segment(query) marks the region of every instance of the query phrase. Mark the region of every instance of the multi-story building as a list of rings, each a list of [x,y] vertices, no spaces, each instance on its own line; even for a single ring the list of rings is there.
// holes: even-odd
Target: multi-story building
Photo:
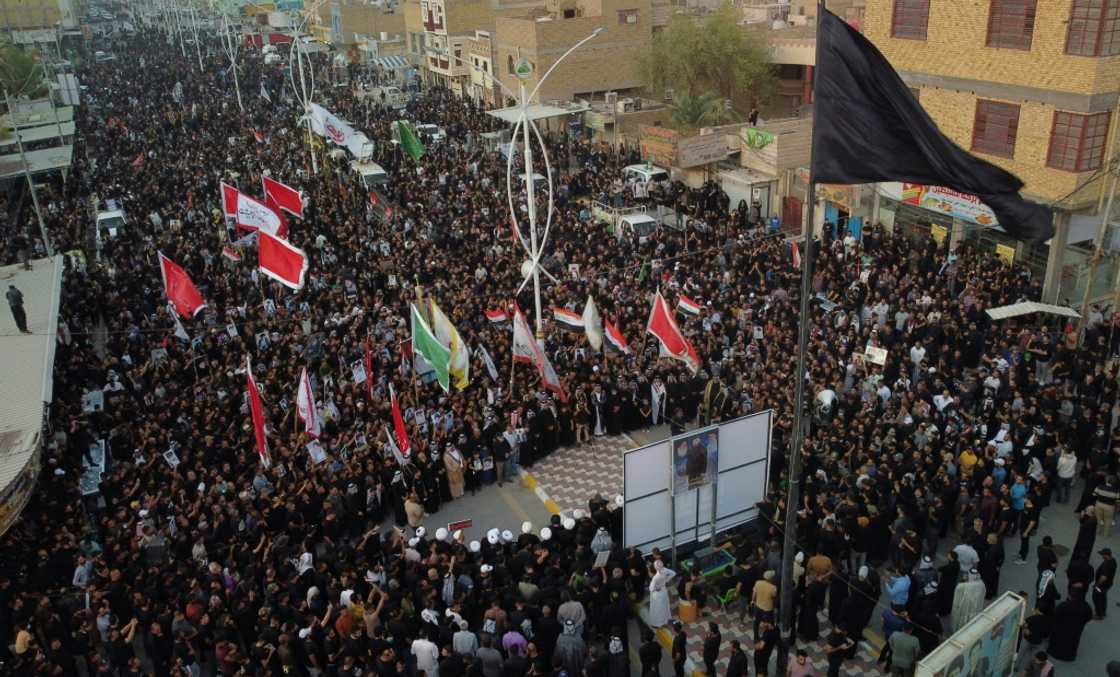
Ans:
[[[1120,102],[1120,0],[991,0],[987,2],[911,0],[866,0],[863,28],[904,79],[942,131],[962,147],[1023,178],[1025,197],[1055,205],[1057,234],[1049,243],[1027,247],[1006,238],[1000,231],[969,220],[967,208],[947,222],[932,221],[944,232],[951,227],[953,241],[971,237],[984,243],[1016,248],[1018,258],[1046,272],[1046,300],[1079,299],[1085,283],[1084,264],[1099,224],[1108,167],[1116,150],[1117,107]],[[1098,278],[1102,284],[1092,295],[1109,288],[1116,271],[1106,269]]]
[[[373,3],[363,0],[330,0],[317,6],[317,14],[313,18],[312,32],[320,39],[342,49],[351,46],[365,45],[368,40],[379,40],[384,33],[384,41],[389,42],[396,36],[402,36],[405,32],[405,16],[399,7],[389,4]]]
[[[55,27],[63,18],[64,12],[69,12],[70,0],[0,0],[0,28],[4,31]]]
[[[539,80],[570,47],[601,27],[603,33],[566,58],[551,74],[537,93],[536,101],[569,100],[579,97],[589,99],[610,91],[622,94],[640,89],[644,84],[638,66],[639,56],[650,47],[653,30],[653,13],[650,0],[548,0],[543,13],[537,15],[499,18],[496,23],[494,62],[496,74],[507,87],[516,92],[521,81],[514,74],[514,64],[526,58],[532,66],[532,74],[523,82],[530,91],[536,87]]]

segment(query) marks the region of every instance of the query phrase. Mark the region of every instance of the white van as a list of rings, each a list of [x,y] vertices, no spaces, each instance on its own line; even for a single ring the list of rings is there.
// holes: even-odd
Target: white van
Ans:
[[[355,161],[351,163],[352,170],[359,175],[363,185],[367,190],[383,186],[389,182],[389,176],[385,170],[378,164],[373,162],[367,162]]]
[[[623,179],[628,183],[635,181],[642,181],[659,183],[669,181],[671,177],[669,170],[647,163],[630,165],[623,169]]]
[[[616,225],[617,234],[620,239],[625,238],[636,239],[640,244],[644,244],[650,236],[658,229],[660,225],[657,219],[645,213],[634,213],[620,217]]]

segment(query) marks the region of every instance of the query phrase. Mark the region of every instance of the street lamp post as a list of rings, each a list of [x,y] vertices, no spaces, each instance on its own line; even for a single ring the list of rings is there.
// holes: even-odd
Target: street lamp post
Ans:
[[[468,61],[454,55],[448,50],[445,55],[478,71],[518,103],[519,115],[511,136],[511,142],[521,133],[523,146],[523,179],[526,191],[529,239],[525,238],[518,223],[512,177],[513,169],[513,148],[507,157],[507,196],[513,228],[528,257],[521,267],[523,278],[518,294],[531,279],[533,284],[536,319],[535,326],[537,343],[543,348],[544,338],[540,288],[540,272],[556,281],[554,277],[541,267],[540,262],[547,242],[552,220],[554,197],[551,166],[541,133],[529,113],[530,104],[543,84],[560,63],[579,48],[605,31],[605,27],[598,27],[590,34],[573,45],[554,62],[539,80],[533,90],[527,94],[525,83],[534,71],[528,59],[521,59],[514,65],[514,74],[519,80],[519,91],[515,93],[489,72],[476,67]],[[539,238],[533,164],[532,136],[536,136],[545,165],[548,194],[548,211],[544,228]]]
[[[304,112],[307,127],[308,141],[308,150],[311,157],[313,175],[318,173],[318,167],[314,149],[314,138],[312,128],[312,112],[311,107],[314,95],[315,86],[314,77],[314,68],[310,68],[310,79],[305,74],[305,55],[303,49],[301,34],[304,27],[312,15],[316,15],[323,1],[321,0],[305,10],[303,19],[293,31],[293,36],[291,52],[289,59],[289,75],[293,91]],[[298,69],[299,79],[298,87],[295,78],[295,69]]]

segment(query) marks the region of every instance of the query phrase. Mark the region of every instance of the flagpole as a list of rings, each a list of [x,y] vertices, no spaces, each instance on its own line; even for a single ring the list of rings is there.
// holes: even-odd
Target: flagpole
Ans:
[[[810,325],[812,268],[814,256],[814,228],[816,200],[816,185],[812,159],[813,153],[811,143],[810,156],[810,174],[807,192],[806,224],[803,230],[805,247],[802,259],[798,348],[795,377],[795,422],[787,474],[787,493],[783,527],[784,531],[780,593],[779,624],[782,640],[778,646],[777,663],[777,674],[784,675],[788,664],[790,650],[795,640],[793,625],[793,607],[795,587],[793,569],[796,544],[798,506],[800,502],[800,488],[805,430],[805,376],[807,360],[807,347]],[[818,0],[814,65],[820,54],[821,23],[827,11],[826,0]],[[813,136],[820,121],[816,117],[817,102],[814,89],[819,78],[813,77]]]

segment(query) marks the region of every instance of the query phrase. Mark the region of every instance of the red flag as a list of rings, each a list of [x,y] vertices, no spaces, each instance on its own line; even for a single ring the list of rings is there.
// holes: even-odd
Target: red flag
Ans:
[[[224,246],[222,250],[222,254],[231,261],[236,262],[241,262],[242,257],[239,251],[235,248],[231,246]]]
[[[508,316],[504,309],[496,309],[494,310],[485,310],[484,312],[489,321],[495,323],[502,323],[508,321]]]
[[[411,449],[410,443],[405,425],[398,401],[391,383],[390,390],[393,423],[394,425],[394,434],[397,448],[404,459],[410,459]]]
[[[366,381],[367,396],[372,402],[373,396],[373,383],[372,360],[372,353],[370,344],[367,338],[364,343],[364,363],[367,376]]]
[[[236,219],[237,228],[249,231],[260,230],[279,235],[284,238],[286,231],[281,216],[271,207],[243,193],[236,188],[224,183],[221,184],[223,213],[227,217]]]
[[[279,208],[289,212],[298,218],[304,218],[304,206],[302,197],[299,191],[267,176],[263,176],[262,181],[265,195],[272,198]]]
[[[253,131],[253,132],[255,139],[258,143],[263,143],[265,139],[262,133],[256,130]]]
[[[799,252],[799,248],[797,242],[792,242],[792,259],[793,267],[800,269],[801,267],[801,257]]]
[[[252,373],[251,362],[247,356],[246,360],[247,388],[249,404],[258,453],[262,464],[266,468],[270,466],[271,462],[265,428],[264,416],[259,392]]]
[[[608,320],[604,319],[605,334],[608,341],[613,348],[624,354],[629,354],[630,352],[628,345],[624,337],[619,328]]]
[[[271,194],[266,194],[265,199],[265,205],[275,213],[279,219],[280,224],[276,233],[279,237],[287,239],[288,235],[288,226],[287,219],[283,211],[281,211],[280,206],[275,200]]]
[[[177,312],[183,317],[193,317],[206,306],[201,294],[195,286],[185,270],[159,252],[158,254],[161,270],[161,274],[167,298],[174,306]]]
[[[298,290],[304,286],[308,265],[307,255],[301,250],[288,242],[273,235],[264,230],[258,230],[258,241],[259,268],[267,276],[290,288]]]
[[[694,347],[685,339],[668,308],[667,304],[661,294],[657,292],[652,306],[647,325],[647,332],[652,334],[659,339],[663,355],[679,360],[685,363],[694,374],[699,370],[699,359]]]

